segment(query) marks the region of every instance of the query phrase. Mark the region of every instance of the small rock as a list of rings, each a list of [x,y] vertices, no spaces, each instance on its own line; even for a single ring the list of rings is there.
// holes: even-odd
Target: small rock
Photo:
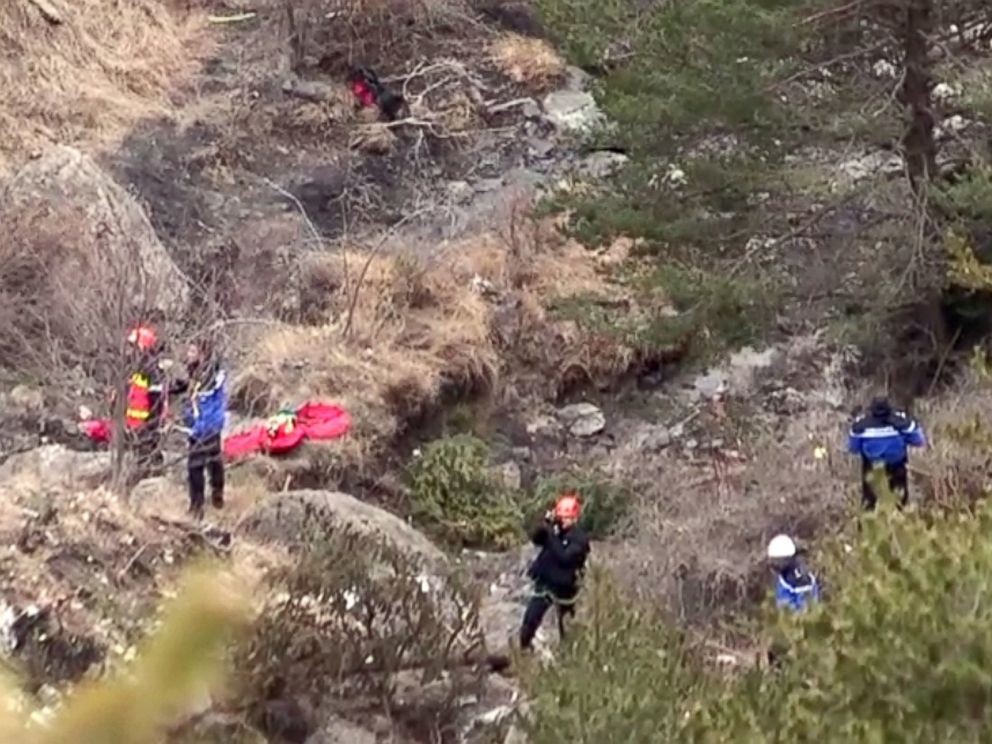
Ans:
[[[521,111],[524,116],[529,119],[536,119],[540,118],[542,114],[542,110],[539,104],[534,99],[529,99],[521,105]]]
[[[460,181],[452,181],[447,184],[447,189],[450,196],[455,200],[460,202],[465,201],[471,198],[472,188],[466,181],[458,180]]]
[[[698,442],[695,438],[691,438],[686,441],[685,446],[686,450],[695,450],[698,446]]]
[[[10,391],[9,400],[18,407],[27,411],[36,411],[41,410],[44,406],[44,395],[40,389],[31,387],[24,385],[17,385]]]
[[[628,157],[624,154],[610,151],[596,151],[584,158],[580,165],[580,171],[591,178],[600,179],[609,177],[628,161]]]
[[[602,122],[603,115],[591,94],[584,92],[569,90],[552,92],[545,97],[543,104],[547,119],[558,129],[567,132],[583,132],[591,129]]]
[[[289,78],[283,82],[282,89],[285,94],[300,98],[309,101],[317,103],[329,100],[333,97],[334,92],[332,86],[315,81],[302,81],[295,78]]]
[[[727,376],[720,371],[714,370],[700,376],[694,381],[693,386],[696,393],[701,397],[708,398],[712,398],[725,392],[727,388]]]
[[[526,429],[527,433],[531,435],[557,435],[561,427],[559,423],[554,417],[543,415],[537,417],[527,424]]]
[[[498,178],[485,178],[478,181],[474,184],[474,190],[478,193],[485,193],[498,190],[502,187],[502,179]]]
[[[566,89],[574,91],[586,91],[592,79],[591,75],[580,68],[575,66],[568,66],[566,69]]]
[[[558,410],[558,416],[564,425],[568,427],[571,434],[578,437],[589,437],[599,433],[605,428],[606,422],[605,416],[600,408],[590,403],[576,403]]]
[[[493,476],[502,483],[505,488],[512,490],[519,490],[522,485],[522,474],[520,466],[515,461],[507,461],[492,468]]]
[[[530,153],[537,158],[544,158],[548,157],[553,153],[555,146],[553,142],[545,139],[534,139],[529,144]]]
[[[529,744],[529,739],[523,729],[514,722],[509,728],[503,741],[503,744]]]
[[[532,453],[529,447],[514,447],[511,451],[513,459],[520,462],[530,462],[532,458]]]
[[[656,453],[669,446],[672,440],[672,434],[666,427],[659,425],[647,426],[635,434],[634,440],[636,448],[641,451],[651,453]]]

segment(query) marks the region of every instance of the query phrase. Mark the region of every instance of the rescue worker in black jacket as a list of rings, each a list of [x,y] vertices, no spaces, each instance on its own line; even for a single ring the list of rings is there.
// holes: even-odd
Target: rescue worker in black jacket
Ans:
[[[548,610],[554,605],[557,611],[559,635],[564,638],[566,616],[573,614],[581,577],[590,549],[588,537],[578,523],[581,512],[581,505],[577,495],[568,492],[559,498],[554,508],[545,515],[544,523],[535,530],[531,538],[533,543],[541,548],[528,573],[534,584],[534,592],[526,608],[520,633],[521,647],[526,650],[531,648],[533,640]]]

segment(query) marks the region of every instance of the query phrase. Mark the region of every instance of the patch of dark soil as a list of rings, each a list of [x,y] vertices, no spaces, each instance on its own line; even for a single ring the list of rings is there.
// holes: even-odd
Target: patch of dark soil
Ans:
[[[216,129],[206,124],[193,125],[181,132],[174,121],[161,119],[147,123],[133,131],[121,146],[118,156],[110,160],[109,165],[112,171],[142,203],[157,234],[164,240],[179,243],[196,243],[218,227],[218,211],[213,208],[203,172],[207,163],[196,153],[214,145],[221,135]]]
[[[527,36],[542,38],[546,38],[546,30],[537,16],[532,3],[515,0],[483,0],[477,4],[477,10],[482,16],[505,30]]]

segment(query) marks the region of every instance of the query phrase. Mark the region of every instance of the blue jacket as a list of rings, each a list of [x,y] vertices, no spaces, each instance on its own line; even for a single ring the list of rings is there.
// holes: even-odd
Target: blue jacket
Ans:
[[[225,371],[219,368],[212,371],[207,383],[195,382],[190,383],[188,400],[184,412],[184,423],[190,430],[190,439],[200,441],[208,438],[221,435],[224,427],[227,404],[227,380]]]
[[[797,612],[801,612],[820,599],[820,590],[819,585],[814,575],[806,571],[796,563],[780,571],[777,578],[775,592],[775,600],[778,607]]]
[[[895,412],[885,417],[878,417],[870,414],[856,421],[849,432],[848,446],[850,453],[859,455],[868,463],[882,463],[889,465],[904,463],[908,458],[907,447],[922,447],[927,443],[922,429],[916,420],[902,413]]]

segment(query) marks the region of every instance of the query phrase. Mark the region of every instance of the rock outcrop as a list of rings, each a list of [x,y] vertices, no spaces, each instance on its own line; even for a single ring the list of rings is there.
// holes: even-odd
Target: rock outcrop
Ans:
[[[71,147],[53,146],[0,186],[0,223],[15,237],[0,252],[4,271],[0,273],[0,308],[18,312],[24,328],[18,328],[21,338],[8,333],[26,347],[41,330],[53,340],[81,353],[91,353],[94,346],[101,348],[122,323],[134,322],[133,318],[154,316],[173,317],[184,307],[189,293],[186,280],[164,248],[140,204],[90,157]]]
[[[442,563],[445,559],[444,553],[423,534],[393,514],[340,492],[307,490],[274,494],[246,517],[244,527],[250,535],[292,546],[298,544],[316,529],[318,533],[338,529],[350,529],[360,534],[374,535],[382,538],[397,548],[430,563]]]
[[[12,455],[0,465],[0,487],[26,486],[49,490],[69,489],[81,491],[96,487],[109,481],[111,474],[111,455],[106,452],[80,452],[71,450],[61,445],[54,444],[39,447],[25,452]]]

